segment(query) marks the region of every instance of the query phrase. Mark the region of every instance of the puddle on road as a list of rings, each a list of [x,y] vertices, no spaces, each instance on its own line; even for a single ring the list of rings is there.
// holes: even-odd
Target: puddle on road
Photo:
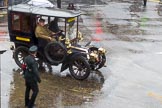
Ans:
[[[143,1],[139,2],[140,1],[134,1],[130,7],[129,10],[130,8],[130,12],[139,12],[144,11],[145,8],[142,7]]]
[[[156,33],[148,33],[148,30],[146,30],[150,27],[154,27],[156,28],[158,24],[159,23],[161,22],[161,18],[154,18],[140,17],[137,13],[146,11],[146,8],[143,7],[143,1],[141,1],[137,0],[139,1],[134,1],[130,2],[131,4],[129,8],[127,9],[130,11],[130,15],[132,19],[112,19],[114,18],[108,19],[104,17],[104,13],[99,10],[96,10],[95,14],[94,12],[90,10],[89,13],[89,14],[93,19],[94,17],[94,23],[93,21],[94,25],[95,26],[87,27],[91,29],[94,34],[100,34],[99,38],[102,38],[99,40],[108,40],[109,37],[101,37],[102,35],[101,31],[106,34],[112,34],[116,36],[116,38],[125,41],[149,41],[151,40],[143,39],[132,39],[131,37],[127,37],[129,35],[143,35],[152,34],[154,35]],[[160,16],[162,12],[162,9],[160,5],[158,8],[157,6],[157,11],[159,15]],[[128,35],[126,36],[122,36],[120,35]],[[156,41],[158,40],[154,40],[152,41]],[[96,23],[97,21],[97,24],[95,24]]]
[[[128,50],[128,51],[135,54],[140,54],[144,52],[141,50],[129,49]]]
[[[39,83],[39,87],[40,91],[36,101],[36,104],[38,108],[57,108],[73,106],[79,106],[84,103],[91,102],[93,101],[93,99],[95,96],[100,94],[100,89],[101,89],[104,82],[104,79],[102,74],[100,74],[102,73],[98,71],[96,72],[91,74],[89,78],[89,79],[83,81],[79,81],[72,78],[70,76],[62,77],[58,75],[52,75],[48,73],[41,73],[41,77],[42,81],[40,85]],[[24,80],[22,76],[21,77],[18,71],[14,72],[14,82],[12,83],[14,86],[14,87],[11,92],[10,101],[10,107],[13,108],[24,108],[24,95],[25,89]]]
[[[109,19],[105,18],[105,16],[103,12],[99,10],[96,10],[95,14],[90,8],[89,10],[91,11],[87,11],[85,12],[94,19],[94,22],[91,23],[95,24],[90,26],[92,27],[87,27],[92,29],[94,33],[98,34],[98,30],[101,35],[101,30],[104,33],[109,33],[113,34],[117,36],[118,35],[140,35],[145,34],[145,31],[141,29],[140,28],[141,24],[140,26],[140,21],[137,19],[112,19],[114,18]],[[134,3],[133,2],[131,6],[130,7],[130,11],[137,12],[142,11],[140,6],[142,5],[138,4],[140,2]],[[134,17],[133,15],[132,17]],[[87,18],[86,20],[88,20]],[[124,38],[123,40],[125,40]],[[126,40],[128,40],[127,38]]]

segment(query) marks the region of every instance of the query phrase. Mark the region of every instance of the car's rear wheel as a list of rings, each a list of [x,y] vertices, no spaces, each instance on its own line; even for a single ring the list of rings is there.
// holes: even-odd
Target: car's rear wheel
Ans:
[[[29,54],[28,49],[28,48],[24,46],[20,46],[18,47],[17,47],[14,53],[14,59],[16,63],[20,68],[24,62],[24,58]]]
[[[87,78],[89,76],[90,72],[90,66],[87,60],[82,56],[78,56],[74,58],[73,58],[71,63],[69,67],[69,70],[71,74],[75,79],[79,80],[83,80]]]

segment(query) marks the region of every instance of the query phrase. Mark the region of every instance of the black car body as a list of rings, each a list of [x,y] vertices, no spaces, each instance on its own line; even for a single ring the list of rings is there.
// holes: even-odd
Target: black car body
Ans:
[[[38,45],[38,40],[35,35],[35,30],[37,23],[38,19],[43,17],[46,21],[49,24],[53,18],[59,18],[61,30],[62,28],[64,32],[64,37],[61,36],[62,34],[61,35],[56,37],[57,42],[51,42],[45,46],[44,52],[40,52],[38,53],[38,57],[39,59],[52,65],[57,65],[62,63],[61,71],[63,71],[68,68],[73,77],[80,80],[86,79],[89,75],[91,71],[91,70],[95,70],[103,67],[106,61],[105,50],[104,48],[98,48],[94,46],[84,46],[78,45],[78,43],[82,38],[82,33],[78,31],[79,27],[79,18],[81,14],[81,12],[80,11],[70,10],[66,10],[50,8],[40,7],[36,7],[32,5],[24,4],[19,4],[17,5],[9,6],[8,9],[8,27],[9,31],[10,41],[14,42],[14,51],[13,56],[17,65],[21,67],[22,66],[24,57],[28,54],[28,48],[33,45]],[[74,28],[73,30],[73,34],[70,34],[72,28]]]

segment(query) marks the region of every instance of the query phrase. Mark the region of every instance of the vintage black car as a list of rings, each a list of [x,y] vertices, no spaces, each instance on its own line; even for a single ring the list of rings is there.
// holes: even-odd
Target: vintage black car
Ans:
[[[98,48],[94,46],[89,45],[90,41],[87,45],[83,46],[79,45],[79,41],[82,40],[82,33],[78,31],[79,27],[79,20],[81,13],[80,11],[72,10],[66,10],[50,8],[42,7],[37,7],[32,5],[24,4],[16,4],[18,5],[13,5],[8,7],[8,25],[9,31],[10,41],[14,42],[13,52],[13,56],[17,65],[21,67],[24,61],[24,57],[28,55],[28,48],[33,45],[37,45],[38,47],[38,42],[39,42],[35,35],[35,29],[39,18],[43,18],[47,21],[47,26],[54,18],[58,18],[59,20],[58,21],[60,29],[64,31],[62,34],[62,32],[58,35],[54,37],[57,41],[53,42],[49,42],[44,48],[43,52],[39,50],[39,46],[38,49],[38,55],[39,60],[49,64],[57,66],[57,65],[62,64],[61,68],[61,72],[69,68],[69,70],[71,74],[75,79],[82,80],[86,79],[89,75],[92,70],[96,70],[102,68],[106,62],[105,49],[101,47],[102,48]]]

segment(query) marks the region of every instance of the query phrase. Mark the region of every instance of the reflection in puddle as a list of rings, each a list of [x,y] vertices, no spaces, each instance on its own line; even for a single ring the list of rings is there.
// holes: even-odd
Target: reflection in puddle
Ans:
[[[66,0],[66,3],[69,2],[77,4],[79,3],[80,4],[88,4],[92,5],[96,4],[99,5],[104,4],[106,3],[102,1],[104,0]]]
[[[104,78],[101,72],[97,71],[95,72],[93,72],[87,80],[81,81],[76,80],[73,78],[69,76],[62,77],[58,75],[52,75],[45,72],[43,73],[41,73],[41,77],[42,81],[39,85],[40,90],[39,95],[36,102],[38,108],[56,108],[72,106],[78,106],[84,103],[91,102],[93,101],[94,97],[98,94],[100,94],[100,89],[101,89],[104,82]],[[18,70],[14,70],[14,89],[13,89],[11,94],[10,101],[11,108],[22,108],[23,105],[24,107],[24,90],[25,92],[24,80],[22,76],[20,76],[19,72],[21,71],[19,68]],[[17,98],[14,97],[19,97]]]

